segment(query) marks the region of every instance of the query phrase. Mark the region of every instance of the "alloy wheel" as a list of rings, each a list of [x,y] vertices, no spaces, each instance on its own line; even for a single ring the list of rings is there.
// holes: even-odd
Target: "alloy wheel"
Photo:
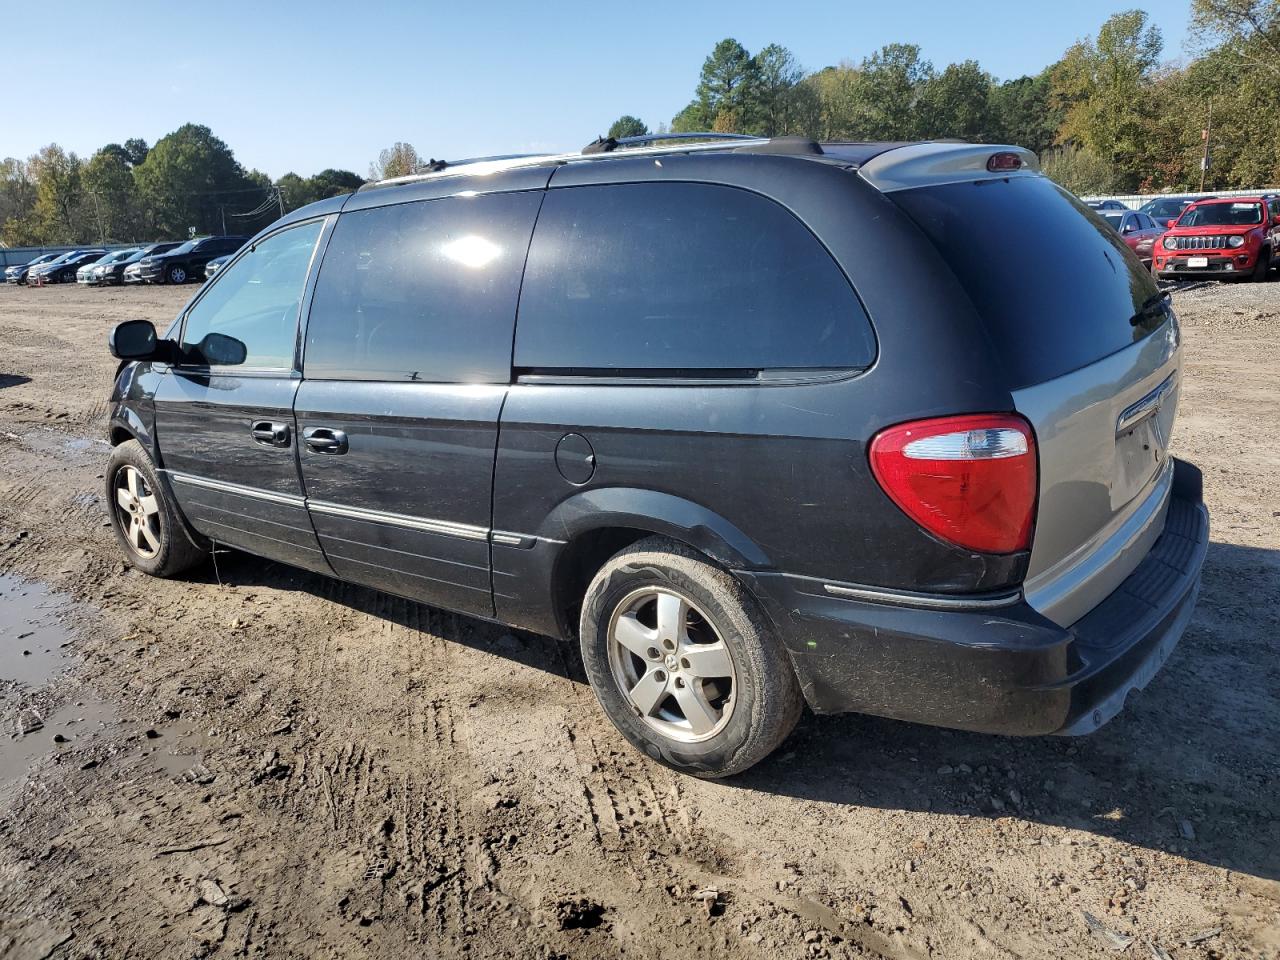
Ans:
[[[155,558],[161,547],[160,513],[158,499],[147,483],[145,476],[136,468],[126,464],[117,471],[114,481],[115,493],[114,507],[119,526],[129,547],[140,556],[147,559]]]
[[[704,741],[718,734],[729,721],[734,707],[737,674],[729,651],[712,621],[690,600],[668,589],[646,586],[629,594],[615,609],[608,627],[609,660],[614,678],[629,705],[646,724],[669,739],[688,743]]]

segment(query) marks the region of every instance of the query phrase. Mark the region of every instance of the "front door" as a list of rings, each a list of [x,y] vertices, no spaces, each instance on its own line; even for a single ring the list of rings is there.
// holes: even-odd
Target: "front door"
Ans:
[[[194,528],[213,540],[319,572],[329,572],[307,514],[298,470],[293,405],[300,378],[295,357],[299,312],[324,220],[315,220],[288,227],[261,240],[212,280],[190,307],[182,321],[182,360],[170,369],[155,393],[156,432],[163,468],[182,511]]]
[[[499,416],[509,383],[511,348],[520,279],[541,192],[527,191],[419,201],[347,212],[339,217],[319,272],[305,335],[304,378],[295,402],[300,461],[311,519],[329,563],[338,576],[410,598],[481,616],[493,616],[489,544],[493,471]]]

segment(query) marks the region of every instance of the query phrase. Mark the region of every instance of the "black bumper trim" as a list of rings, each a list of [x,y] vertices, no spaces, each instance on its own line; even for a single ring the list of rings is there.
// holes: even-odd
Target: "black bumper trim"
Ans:
[[[859,712],[953,728],[1014,735],[1077,734],[1092,732],[1120,711],[1129,693],[1146,685],[1170,655],[1193,612],[1208,541],[1208,515],[1201,501],[1201,475],[1194,466],[1177,460],[1166,526],[1147,556],[1117,590],[1069,629],[1057,626],[1024,602],[994,610],[943,610],[906,607],[832,596],[810,579],[743,570],[738,574],[762,603],[786,645],[811,708],[820,713]]]

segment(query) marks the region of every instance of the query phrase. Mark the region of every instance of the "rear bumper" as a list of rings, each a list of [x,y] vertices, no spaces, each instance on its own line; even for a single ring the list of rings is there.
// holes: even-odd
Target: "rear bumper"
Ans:
[[[1014,735],[1085,734],[1097,729],[1122,709],[1128,693],[1145,686],[1168,658],[1192,615],[1208,541],[1208,514],[1202,502],[1200,473],[1193,465],[1177,460],[1165,530],[1133,573],[1107,598],[1068,629],[1052,623],[1019,598],[979,609],[940,609],[897,603],[872,602],[832,595],[823,580],[743,571],[739,575],[764,605],[789,650],[810,707],[819,713],[860,712],[953,728]]]

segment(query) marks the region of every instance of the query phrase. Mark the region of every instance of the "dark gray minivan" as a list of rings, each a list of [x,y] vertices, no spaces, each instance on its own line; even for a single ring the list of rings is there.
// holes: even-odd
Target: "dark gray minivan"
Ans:
[[[626,738],[654,758],[701,777],[735,774],[763,758],[787,736],[802,710],[854,711],[997,734],[1087,734],[1112,717],[1167,659],[1192,613],[1209,533],[1198,470],[1167,455],[1182,374],[1179,328],[1170,304],[1112,228],[1038,172],[1034,155],[1016,148],[947,143],[883,144],[737,138],[701,143],[600,142],[582,153],[457,163],[301,208],[255,237],[194,297],[162,339],[145,320],[117,326],[110,347],[122,362],[114,389],[107,488],[115,530],[131,564],[160,577],[183,572],[220,544],[481,618],[579,642],[598,701]],[[1052,265],[1041,259],[1046,230],[1056,237]]]

